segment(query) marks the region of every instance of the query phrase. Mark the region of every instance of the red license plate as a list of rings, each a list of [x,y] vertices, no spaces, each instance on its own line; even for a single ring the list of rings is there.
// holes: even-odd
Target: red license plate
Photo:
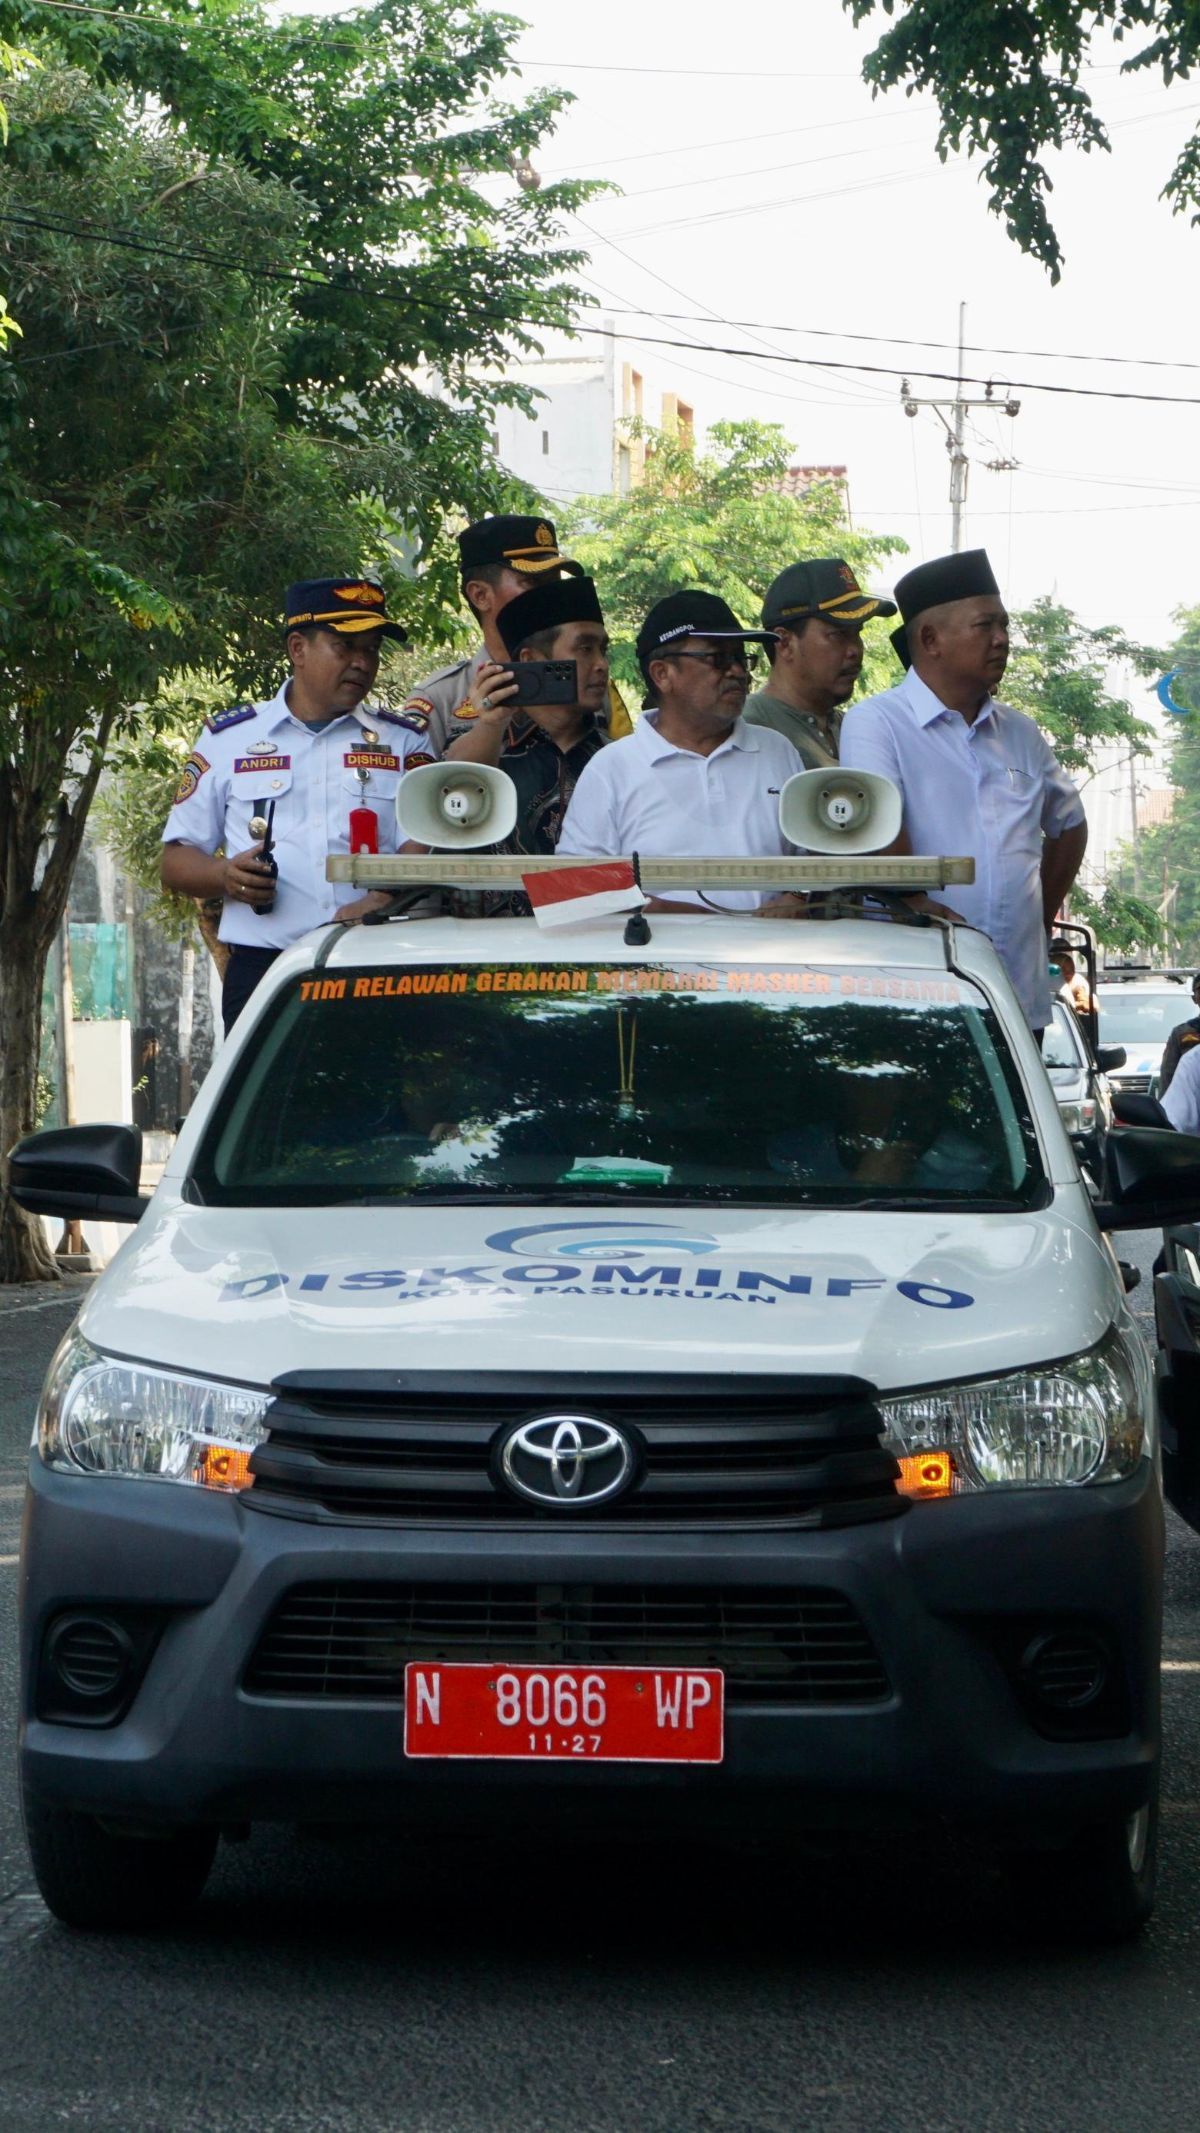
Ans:
[[[618,1666],[594,1668],[430,1662],[410,1662],[405,1669],[405,1755],[454,1759],[611,1760],[626,1762],[719,1763],[723,1758],[723,1674],[718,1670]]]

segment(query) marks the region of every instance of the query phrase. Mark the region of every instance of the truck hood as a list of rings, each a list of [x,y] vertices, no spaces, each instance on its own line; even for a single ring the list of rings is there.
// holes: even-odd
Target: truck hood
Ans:
[[[1021,1215],[730,1210],[621,1208],[217,1210],[186,1206],[162,1190],[85,1305],[80,1331],[109,1353],[259,1386],[288,1371],[365,1370],[748,1373],[785,1371],[854,1374],[888,1390],[1020,1367],[1077,1353],[1098,1341],[1121,1311],[1120,1278],[1090,1223],[1054,1207]]]

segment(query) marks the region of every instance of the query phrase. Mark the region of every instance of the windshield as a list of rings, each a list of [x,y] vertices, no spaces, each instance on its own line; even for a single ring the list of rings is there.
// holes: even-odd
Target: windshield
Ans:
[[[1189,1018],[1194,1006],[1183,986],[1156,990],[1132,986],[1098,994],[1100,1035],[1102,1044],[1147,1045],[1165,1045],[1173,1029]]]
[[[1082,1041],[1073,1023],[1073,1013],[1060,1001],[1053,1004],[1051,1021],[1045,1029],[1042,1045],[1043,1062],[1049,1072],[1068,1070],[1073,1074],[1078,1074],[1086,1063]]]
[[[658,964],[609,970],[561,965],[370,970],[298,980],[263,1019],[204,1135],[188,1189],[209,1204],[271,1206],[488,1197],[580,1202],[598,1199],[1029,1206],[1043,1196],[1034,1131],[1009,1052],[982,995],[960,978],[886,970],[686,968]]]

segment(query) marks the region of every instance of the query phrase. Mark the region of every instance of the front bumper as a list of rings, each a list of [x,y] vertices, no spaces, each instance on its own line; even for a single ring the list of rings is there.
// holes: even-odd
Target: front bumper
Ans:
[[[1138,1809],[1153,1793],[1159,1750],[1159,1670],[1163,1521],[1159,1481],[1149,1461],[1130,1482],[1094,1490],[1002,1494],[918,1505],[898,1519],[825,1531],[621,1532],[601,1527],[512,1531],[323,1525],[256,1512],[238,1500],[165,1484],[86,1479],[49,1471],[33,1460],[22,1547],[22,1778],[47,1803],[141,1825],[272,1820],[483,1829],[558,1812],[598,1827],[909,1826],[946,1819],[997,1834],[1054,1833]],[[718,1767],[405,1762],[401,1707],[380,1702],[252,1697],[242,1685],[247,1662],[276,1604],[297,1584],[391,1580],[822,1587],[847,1595],[864,1622],[892,1686],[885,1699],[866,1705],[727,1704],[725,1761]],[[91,1728],[37,1717],[38,1669],[46,1629],[68,1607],[164,1610],[161,1632],[128,1714],[111,1726]],[[1124,1683],[1124,1715],[1116,1738],[1050,1738],[1032,1722],[1013,1683],[1008,1628],[1044,1619],[1093,1623],[1108,1642]]]

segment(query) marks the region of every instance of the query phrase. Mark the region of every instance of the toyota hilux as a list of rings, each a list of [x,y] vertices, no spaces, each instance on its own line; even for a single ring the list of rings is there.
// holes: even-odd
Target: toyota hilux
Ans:
[[[999,1852],[1026,1907],[1102,1935],[1132,1931],[1149,1912],[1156,1869],[1163,1508],[1153,1372],[1106,1233],[1200,1211],[1200,1140],[1115,1128],[1099,1200],[1085,1186],[1036,1047],[990,943],[959,924],[675,912],[631,945],[611,919],[543,933],[530,918],[404,920],[310,936],[275,963],[202,1086],[153,1197],[140,1196],[138,1135],[122,1126],[43,1131],[12,1153],[11,1187],[26,1207],[134,1223],[54,1357],[37,1417],[23,1539],[21,1771],[28,1842],[45,1899],[64,1920],[109,1928],[168,1917],[200,1893],[220,1835],[260,1821],[463,1829],[570,1826],[804,1832],[827,1827],[963,1827]]]

